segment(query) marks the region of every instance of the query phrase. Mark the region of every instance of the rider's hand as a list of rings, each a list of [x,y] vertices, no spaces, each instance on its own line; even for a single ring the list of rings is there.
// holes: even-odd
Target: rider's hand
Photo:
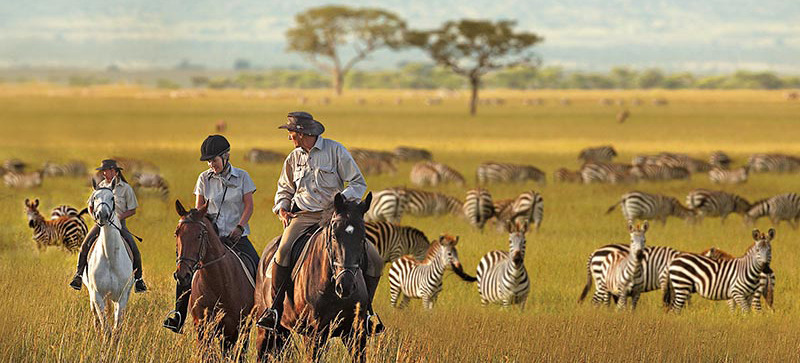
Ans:
[[[228,237],[229,240],[234,244],[238,243],[238,242],[242,235],[244,230],[240,225],[237,225]]]
[[[279,219],[280,219],[282,223],[284,228],[288,226],[290,219],[295,217],[296,215],[295,214],[285,210],[286,209],[280,209],[279,212]]]

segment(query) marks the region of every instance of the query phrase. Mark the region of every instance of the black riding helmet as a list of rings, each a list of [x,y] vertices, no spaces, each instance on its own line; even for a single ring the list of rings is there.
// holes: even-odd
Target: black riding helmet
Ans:
[[[230,144],[224,136],[220,135],[209,135],[204,141],[201,146],[201,161],[207,161],[212,159],[225,153],[230,151]]]

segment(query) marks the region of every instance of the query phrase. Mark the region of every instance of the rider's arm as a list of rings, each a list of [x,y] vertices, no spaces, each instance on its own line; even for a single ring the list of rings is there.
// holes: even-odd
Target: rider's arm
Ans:
[[[198,194],[197,196],[196,194],[196,201],[195,208],[199,209],[200,208],[206,203],[205,197],[202,195]]]
[[[205,191],[205,181],[204,174],[207,172],[204,172],[199,175],[195,186],[194,193],[196,195],[196,199],[195,208],[199,209],[206,204]]]
[[[293,180],[293,173],[294,163],[293,152],[285,160],[282,171],[277,183],[277,190],[275,196],[275,204],[272,209],[273,213],[278,214],[282,210],[289,211],[291,207],[291,201],[296,191],[296,187]]]
[[[125,220],[126,219],[131,216],[133,216],[136,212],[136,208],[135,208],[133,209],[132,209],[122,213],[118,216],[121,221]]]
[[[342,146],[338,151],[338,163],[337,170],[340,178],[347,183],[347,187],[342,191],[342,195],[348,200],[361,199],[367,189],[366,182],[360,170],[348,150]]]
[[[242,201],[244,205],[244,209],[241,217],[239,221],[238,225],[242,226],[246,226],[253,212],[253,192],[243,194]]]

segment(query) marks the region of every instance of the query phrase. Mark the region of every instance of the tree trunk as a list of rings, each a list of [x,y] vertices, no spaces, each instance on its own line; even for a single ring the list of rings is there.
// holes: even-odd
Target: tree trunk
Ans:
[[[333,83],[335,91],[337,96],[341,96],[343,89],[343,81],[344,75],[339,68],[334,68],[333,73]]]
[[[478,90],[480,83],[480,78],[476,76],[472,76],[474,77],[470,77],[470,83],[472,91],[471,95],[470,104],[470,115],[475,117],[477,110],[478,94]]]

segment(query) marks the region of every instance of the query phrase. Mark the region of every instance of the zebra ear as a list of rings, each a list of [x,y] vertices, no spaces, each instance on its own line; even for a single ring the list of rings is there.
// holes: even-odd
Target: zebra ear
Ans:
[[[628,231],[631,233],[633,233],[635,229],[634,223],[633,220],[629,220],[627,221],[628,227]]]
[[[644,221],[644,223],[642,225],[642,232],[646,232],[647,231],[649,227],[649,223],[648,221]]]
[[[33,207],[36,208],[39,206],[39,202],[38,198],[36,199],[35,200],[33,204]]]
[[[26,207],[30,207],[30,202],[28,198],[27,199],[26,197],[25,202]]]
[[[774,228],[770,228],[768,232],[770,242],[774,237],[776,232]]]
[[[758,229],[754,229],[752,232],[752,236],[754,240],[758,240],[759,239],[760,231]]]
[[[179,216],[183,217],[189,213],[187,212],[182,204],[179,199],[176,199],[175,203],[176,211]]]

